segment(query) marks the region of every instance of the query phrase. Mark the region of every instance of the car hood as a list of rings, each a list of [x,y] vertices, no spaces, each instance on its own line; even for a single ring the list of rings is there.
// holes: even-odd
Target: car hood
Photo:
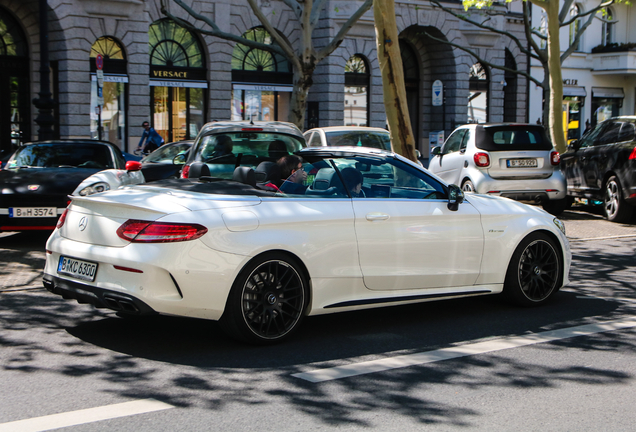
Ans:
[[[10,193],[19,193],[65,195],[70,195],[77,186],[86,178],[99,171],[98,169],[80,168],[20,168],[0,171],[0,186],[3,190],[3,194]]]

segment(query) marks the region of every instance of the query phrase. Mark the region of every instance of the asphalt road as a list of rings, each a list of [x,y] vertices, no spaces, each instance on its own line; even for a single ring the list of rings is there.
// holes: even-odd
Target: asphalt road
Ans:
[[[612,224],[590,212],[575,210],[562,215],[575,257],[569,283],[548,306],[530,309],[516,308],[487,297],[447,301],[307,318],[294,340],[272,347],[250,347],[225,338],[214,322],[166,317],[137,320],[121,319],[113,313],[52,296],[40,287],[45,235],[0,235],[0,430],[45,430],[66,425],[72,431],[279,430],[489,430],[534,431],[540,429],[569,431],[592,430],[632,431],[636,422],[636,272],[635,249],[636,223]],[[317,383],[307,377],[329,377]]]

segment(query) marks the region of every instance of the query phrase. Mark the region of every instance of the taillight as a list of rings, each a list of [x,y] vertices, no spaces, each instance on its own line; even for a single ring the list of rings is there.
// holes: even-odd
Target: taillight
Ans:
[[[552,151],[550,154],[550,161],[553,166],[559,165],[560,161],[560,154],[556,151]]]
[[[490,165],[490,161],[489,156],[487,153],[479,152],[474,154],[474,161],[477,167],[487,167]]]
[[[60,217],[56,225],[57,230],[58,229],[62,227],[64,225],[66,217],[68,212],[68,208],[66,208]]]
[[[190,224],[168,223],[156,222],[137,220],[128,220],[117,229],[117,235],[121,238],[128,241],[136,243],[152,243],[175,242],[185,241],[197,239],[207,233],[207,228],[198,224]]]
[[[629,157],[630,160],[636,159],[636,147],[635,147]]]
[[[185,165],[183,169],[182,170],[181,174],[181,178],[188,178],[189,173],[190,169],[190,165]]]

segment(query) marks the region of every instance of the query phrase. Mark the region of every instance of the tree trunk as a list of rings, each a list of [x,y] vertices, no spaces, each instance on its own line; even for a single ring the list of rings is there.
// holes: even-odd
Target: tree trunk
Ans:
[[[567,150],[564,133],[562,108],[563,102],[563,86],[560,55],[561,57],[559,31],[560,31],[559,12],[559,2],[555,0],[551,0],[545,3],[545,9],[547,18],[548,34],[548,57],[550,98],[549,123],[549,131],[552,142],[558,152],[563,153]]]
[[[312,74],[313,76],[313,69],[310,70],[306,69],[299,71],[294,68],[293,81],[294,85],[290,105],[289,121],[295,124],[301,131],[304,130],[304,125],[307,99],[309,90],[313,83]]]
[[[379,65],[381,73],[383,85],[384,104],[393,147],[395,152],[413,161],[417,162],[414,137],[412,131],[407,104],[402,62],[399,47],[397,28],[395,14],[394,0],[374,1],[374,15],[376,31],[376,41]]]

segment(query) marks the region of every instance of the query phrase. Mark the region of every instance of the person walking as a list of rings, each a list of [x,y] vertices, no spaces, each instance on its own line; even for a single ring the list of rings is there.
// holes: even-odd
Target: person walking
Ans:
[[[141,124],[144,130],[138,145],[138,150],[144,153],[150,153],[155,150],[164,143],[164,139],[158,134],[154,128],[150,127],[149,122],[145,121]]]

